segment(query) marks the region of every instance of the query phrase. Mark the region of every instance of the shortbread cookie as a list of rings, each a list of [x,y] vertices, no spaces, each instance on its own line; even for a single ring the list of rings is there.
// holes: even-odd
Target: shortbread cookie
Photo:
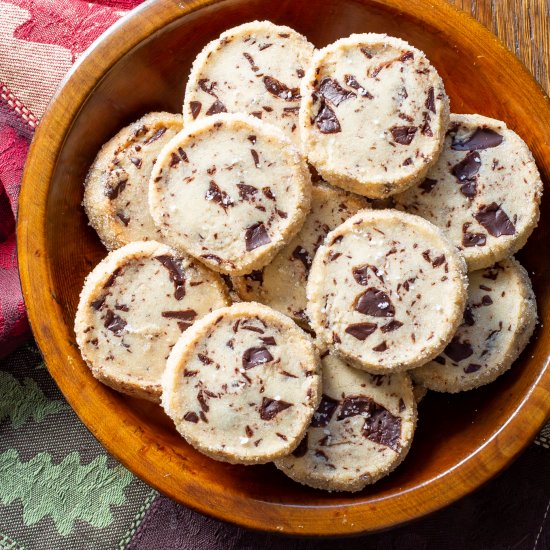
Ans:
[[[102,147],[90,169],[86,178],[83,204],[91,225],[95,229],[106,248],[112,250],[134,241],[143,240],[163,240],[160,231],[155,225],[149,213],[147,197],[149,177],[161,148],[182,129],[182,116],[161,112],[148,114],[121,130],[108,142]]]
[[[372,198],[383,198],[399,192],[422,180],[439,155],[447,129],[449,108],[448,101],[441,78],[422,52],[400,39],[381,34],[357,34],[339,40],[315,53],[312,62],[301,84],[300,124],[303,148],[309,160],[324,178],[336,185]]]
[[[403,461],[411,445],[416,423],[416,403],[409,374],[373,375],[353,368],[334,355],[323,354],[322,366],[323,392],[322,399],[305,436],[292,454],[276,461],[275,465],[292,479],[306,485],[321,489],[340,491],[358,491],[389,473]]]
[[[369,206],[367,202],[356,195],[352,195],[324,184],[313,185],[311,209],[301,230],[288,245],[283,248],[270,264],[261,270],[233,279],[235,288],[243,300],[261,302],[291,317],[301,325],[306,326],[308,322],[306,312],[306,282],[313,258],[318,247],[322,244],[327,233],[358,211]]]
[[[209,43],[196,58],[187,82],[183,111],[186,123],[207,116],[222,112],[245,113],[277,126],[297,145],[301,142],[298,126],[298,114],[300,103],[300,83],[311,60],[314,48],[305,37],[288,27],[275,25],[267,21],[253,21],[225,31],[219,38]]]
[[[160,394],[160,378],[170,351],[183,331],[187,330],[195,321],[207,313],[229,303],[226,288],[218,275],[207,270],[201,263],[158,242],[133,242],[111,253],[87,276],[81,295],[75,321],[76,338],[84,359],[97,379],[117,390],[134,396],[159,402]]]
[[[466,299],[466,267],[463,259],[438,228],[421,218],[393,210],[360,211],[326,236],[325,244],[318,249],[312,265],[307,285],[308,311],[312,326],[318,337],[358,367],[372,372],[385,374],[418,367],[437,356],[451,339],[461,321]]]
[[[515,259],[510,258],[485,269],[474,272],[469,275],[469,296],[462,323],[452,340],[442,353],[428,364],[412,371],[414,379],[428,388],[437,391],[453,393],[476,388],[491,382],[510,368],[512,364],[526,346],[535,328],[537,316],[536,303],[527,272]]]
[[[171,353],[162,382],[163,387],[162,404],[181,434],[189,443],[208,456],[226,462],[247,464],[267,462],[290,453],[298,444],[305,432],[320,399],[321,384],[319,358],[312,340],[287,317],[265,306],[253,302],[235,304],[212,313],[196,324],[182,336]]]
[[[417,404],[420,403],[427,393],[427,388],[421,384],[417,383],[413,381],[413,393]]]
[[[191,125],[168,143],[159,156],[151,177],[149,191],[149,203],[153,218],[169,244],[194,256],[213,269],[223,273],[239,275],[264,267],[276,254],[301,228],[310,205],[311,182],[306,163],[279,129],[248,116],[224,114],[206,118]]]
[[[510,256],[523,246],[538,222],[542,183],[532,155],[523,140],[503,122],[478,115],[453,115],[441,157],[422,183],[395,197],[398,207],[414,214],[422,216],[441,228],[449,239],[462,251],[470,270],[481,269]]]

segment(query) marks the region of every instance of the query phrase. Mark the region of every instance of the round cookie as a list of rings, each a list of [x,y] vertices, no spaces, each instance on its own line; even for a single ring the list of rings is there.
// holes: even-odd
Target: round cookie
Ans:
[[[503,122],[478,115],[452,115],[450,128],[447,134],[443,151],[437,163],[429,171],[426,179],[420,184],[395,197],[397,207],[411,213],[422,216],[441,228],[446,235],[463,253],[470,270],[482,269],[508,257],[523,246],[538,222],[542,183],[532,155],[523,140]]]
[[[189,443],[208,456],[226,462],[247,464],[264,463],[290,453],[298,444],[305,432],[319,402],[321,386],[319,358],[312,340],[287,317],[265,306],[255,303],[238,303],[211,313],[198,322],[181,337],[170,355],[162,381],[162,405],[180,433]]]
[[[413,380],[413,392],[415,399],[416,403],[419,404],[423,399],[426,395],[428,391],[426,387],[421,384],[417,383]]]
[[[159,156],[152,174],[149,189],[149,203],[152,216],[169,244],[194,256],[213,269],[223,273],[239,275],[264,267],[300,229],[310,207],[311,181],[306,163],[280,130],[246,115],[223,114],[206,118],[189,126],[166,145]]]
[[[94,268],[85,281],[75,319],[76,338],[83,357],[96,378],[114,389],[130,395],[158,402],[160,397],[160,378],[171,350],[183,331],[187,330],[195,321],[207,313],[229,303],[226,288],[218,275],[207,270],[203,265],[186,255],[179,254],[167,246],[154,241],[131,243],[111,253]]]
[[[308,321],[306,313],[306,282],[313,258],[317,249],[322,243],[327,233],[361,209],[370,207],[365,199],[334,188],[326,184],[319,184],[312,187],[311,209],[301,230],[277,255],[272,262],[262,269],[240,277],[233,278],[234,287],[243,300],[261,302],[291,317],[299,324],[308,327]]]
[[[343,38],[316,52],[301,85],[302,102],[299,116],[303,149],[309,161],[325,179],[348,190],[373,198],[384,198],[402,191],[423,179],[431,166],[436,162],[443,144],[449,116],[449,104],[441,78],[422,52],[400,39],[381,34],[367,33]]]
[[[155,112],[148,114],[121,130],[101,148],[86,177],[83,204],[91,226],[96,230],[101,240],[109,251],[139,240],[163,240],[160,231],[155,225],[150,215],[147,200],[148,181],[158,155],[163,146],[182,129],[182,116],[163,112]]]
[[[277,126],[299,147],[300,135],[298,127],[298,114],[300,103],[300,82],[311,60],[314,48],[305,37],[288,27],[275,25],[268,21],[253,21],[225,31],[219,38],[206,45],[193,64],[186,88],[183,110],[186,123],[221,112],[246,113]]]
[[[460,323],[466,300],[466,267],[463,259],[438,228],[421,218],[393,210],[360,211],[327,235],[325,242],[318,250],[312,265],[307,285],[308,311],[312,327],[319,338],[356,366],[371,372],[385,374],[418,367],[438,355],[450,340]]]
[[[453,393],[473,389],[491,382],[510,368],[512,364],[526,346],[535,328],[537,317],[536,301],[527,272],[515,259],[510,258],[483,270],[476,271],[469,274],[469,296],[462,324],[449,344],[441,354],[432,361],[412,372],[413,379],[431,390]]]
[[[333,491],[358,491],[389,473],[403,461],[410,447],[416,424],[416,403],[409,374],[373,375],[353,368],[337,357],[325,352],[322,362],[323,393],[320,405],[304,438],[292,454],[276,461],[274,465],[294,480],[311,487]]]

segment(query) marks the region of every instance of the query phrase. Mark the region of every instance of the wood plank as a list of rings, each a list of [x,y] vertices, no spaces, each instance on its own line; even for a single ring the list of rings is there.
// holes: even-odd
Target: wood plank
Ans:
[[[550,94],[550,0],[447,0],[466,11],[492,31],[526,66],[545,90],[546,94]]]

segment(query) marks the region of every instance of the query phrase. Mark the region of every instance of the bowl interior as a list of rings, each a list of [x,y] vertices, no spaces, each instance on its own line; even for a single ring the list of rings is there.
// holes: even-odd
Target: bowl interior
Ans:
[[[48,322],[60,324],[62,337],[75,349],[73,320],[84,277],[107,253],[88,224],[81,205],[84,177],[97,151],[119,128],[152,110],[180,111],[186,80],[192,61],[204,45],[227,28],[254,19],[267,19],[296,28],[318,47],[355,32],[383,32],[403,38],[424,51],[443,77],[453,112],[476,112],[504,120],[530,144],[542,171],[548,174],[549,155],[544,142],[544,114],[533,112],[529,99],[533,91],[512,84],[514,67],[499,59],[501,47],[485,34],[478,41],[458,14],[455,21],[428,22],[431,2],[417,2],[418,9],[399,12],[396,2],[345,0],[319,0],[266,2],[261,0],[228,0],[199,8],[164,27],[161,14],[153,23],[159,29],[120,58],[105,75],[79,109],[58,154],[53,175],[47,189],[44,229],[50,291],[61,317],[32,323],[46,339]],[[377,503],[388,500],[399,509],[407,492],[407,502],[422,513],[428,510],[418,489],[440,476],[461,470],[461,464],[489,441],[508,422],[540,376],[547,362],[548,346],[541,329],[509,373],[483,389],[453,396],[430,393],[420,405],[418,430],[410,453],[396,473],[355,495],[325,493],[299,486],[270,465],[251,467],[232,466],[211,460],[196,452],[181,439],[159,407],[117,394],[94,380],[74,349],[68,361],[59,357],[51,371],[81,417],[108,449],[146,480],[174,498],[205,511],[255,527],[305,533],[315,532],[314,518],[300,532],[301,510],[318,507],[317,533],[349,532],[391,525],[391,515],[376,519]],[[542,222],[518,257],[532,276],[542,321],[550,322],[549,254],[543,252],[549,241],[549,200],[543,201]],[[355,509],[375,516],[356,525],[327,524],[321,509],[330,510],[331,518],[345,518]],[[494,472],[489,454],[474,475],[481,483]],[[465,481],[459,472],[449,483],[449,492],[461,493],[452,487]],[[117,447],[117,433],[124,441],[125,449]],[[235,506],[234,516],[219,507]],[[256,504],[264,517],[254,518]]]

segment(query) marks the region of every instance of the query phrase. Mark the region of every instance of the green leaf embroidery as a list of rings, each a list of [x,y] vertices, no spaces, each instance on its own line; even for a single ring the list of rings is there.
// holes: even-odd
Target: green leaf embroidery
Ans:
[[[23,506],[23,521],[26,526],[34,525],[47,515],[52,517],[59,534],[67,535],[72,532],[75,520],[82,520],[98,528],[106,527],[113,522],[110,505],[122,505],[125,501],[124,489],[130,484],[133,478],[132,474],[120,465],[110,468],[106,464],[107,457],[104,455],[97,457],[87,465],[80,465],[80,458],[78,452],[71,452],[59,465],[53,464],[49,453],[39,453],[26,463],[20,461],[16,449],[10,449],[0,455],[0,501],[6,506],[19,499]]]
[[[0,422],[9,417],[14,428],[19,428],[31,417],[38,422],[42,421],[46,416],[68,409],[68,405],[63,400],[51,400],[47,398],[34,380],[26,377],[21,384],[14,376],[4,371],[0,371]]]

